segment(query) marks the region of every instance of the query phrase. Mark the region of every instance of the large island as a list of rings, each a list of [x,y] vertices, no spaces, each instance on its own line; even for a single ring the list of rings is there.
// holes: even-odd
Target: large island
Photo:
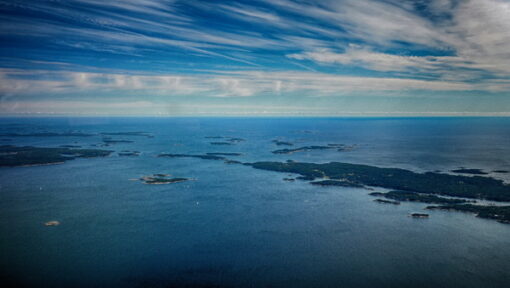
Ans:
[[[0,167],[5,166],[9,167],[16,166],[42,165],[51,164],[57,164],[78,158],[104,157],[109,155],[114,151],[94,149],[73,149],[65,147],[51,148],[45,147],[17,146],[5,145],[0,147]]]

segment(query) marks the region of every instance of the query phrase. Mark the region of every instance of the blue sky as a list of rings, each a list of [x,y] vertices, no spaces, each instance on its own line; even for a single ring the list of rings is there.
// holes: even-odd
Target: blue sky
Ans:
[[[69,115],[256,115],[267,116],[448,115],[510,115],[510,0],[335,0],[313,1],[273,0],[230,1],[125,0],[121,1],[90,0],[40,1],[0,1],[0,115],[42,114]]]

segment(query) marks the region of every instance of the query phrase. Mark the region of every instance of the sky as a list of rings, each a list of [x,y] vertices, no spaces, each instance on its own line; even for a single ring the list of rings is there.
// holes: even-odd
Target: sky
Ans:
[[[510,116],[510,0],[255,0],[245,1],[153,0],[70,0],[0,1],[0,115],[125,115],[204,116],[403,116],[479,115]]]

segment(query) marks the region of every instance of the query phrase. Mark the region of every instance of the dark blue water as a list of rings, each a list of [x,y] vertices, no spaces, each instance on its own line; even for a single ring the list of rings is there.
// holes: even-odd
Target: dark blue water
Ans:
[[[421,211],[427,204],[405,203],[399,206],[375,203],[367,190],[336,187],[317,187],[301,181],[289,182],[283,181],[287,174],[258,170],[244,166],[191,158],[156,158],[160,152],[178,153],[241,152],[243,156],[231,158],[245,162],[267,160],[321,162],[338,161],[409,169],[417,172],[439,170],[444,172],[459,167],[478,168],[486,170],[510,170],[510,118],[284,119],[194,118],[0,118],[1,132],[28,133],[46,131],[56,132],[77,131],[94,133],[101,132],[142,131],[152,133],[156,137],[112,136],[116,139],[128,139],[136,142],[117,144],[103,149],[142,151],[140,157],[120,157],[116,153],[106,158],[78,159],[59,165],[7,168],[0,168],[0,278],[3,283],[40,287],[176,287],[184,285],[213,285],[233,287],[507,287],[510,282],[510,226],[459,212],[431,211],[429,220],[406,217],[410,212]],[[102,142],[100,136],[88,137],[2,137],[2,144],[56,147],[67,144],[81,145],[86,148]],[[352,152],[314,151],[282,155],[271,154],[272,150],[284,148],[270,142],[278,138],[302,146],[334,143],[357,144],[358,148]],[[155,173],[169,173],[176,177],[189,177],[197,180],[167,185],[147,185],[130,179]],[[237,136],[247,140],[232,146],[212,146],[204,136]],[[59,220],[61,224],[55,227],[44,227],[44,221]],[[490,173],[508,182],[510,175]]]

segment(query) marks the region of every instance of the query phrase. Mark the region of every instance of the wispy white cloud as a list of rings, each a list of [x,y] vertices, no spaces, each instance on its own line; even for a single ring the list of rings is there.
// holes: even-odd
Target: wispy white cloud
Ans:
[[[404,42],[416,45],[428,46],[437,49],[446,49],[454,56],[413,56],[376,52],[368,48],[348,47],[342,52],[335,52],[340,48],[336,45],[289,54],[288,57],[300,60],[311,60],[321,63],[334,63],[361,67],[378,71],[415,71],[437,73],[444,79],[454,79],[467,78],[462,75],[456,78],[452,75],[466,73],[471,77],[481,79],[491,75],[495,77],[510,77],[510,2],[500,0],[472,0],[462,1],[455,5],[453,1],[435,0],[426,3],[429,12],[449,16],[435,24],[423,17],[411,6],[397,6],[393,4],[370,1],[353,1],[329,2],[328,9],[286,0],[277,0],[276,4],[309,16],[336,23],[351,33],[353,39],[362,38],[368,46],[378,47],[378,50],[396,49],[392,43]],[[472,73],[476,69],[480,73]]]
[[[110,74],[77,72],[33,71],[29,72],[22,70],[5,69],[0,72],[0,94],[7,95],[33,95],[42,91],[64,95],[83,94],[88,91],[92,96],[99,91],[104,92],[139,93],[138,95],[175,97],[182,96],[217,97],[234,97],[261,96],[275,94],[296,94],[304,96],[344,96],[351,92],[376,92],[383,93],[420,90],[435,91],[469,91],[474,90],[497,91],[505,91],[510,89],[510,80],[501,80],[474,84],[457,81],[425,80],[381,77],[365,77],[343,76],[312,72],[287,71],[283,72],[251,71],[222,71],[201,75],[176,75]]]
[[[101,1],[97,0],[38,1],[0,1],[1,10],[18,12],[1,14],[0,36],[10,39],[25,39],[45,45],[29,47],[19,55],[24,61],[2,54],[0,67],[18,67],[14,69],[0,69],[0,96],[3,100],[39,94],[73,97],[77,93],[94,95],[129,94],[150,95],[168,99],[192,97],[217,101],[239,97],[260,99],[272,95],[292,101],[292,96],[344,96],[365,94],[376,95],[403,95],[412,97],[414,91],[428,91],[430,96],[436,91],[476,91],[506,93],[510,91],[510,5],[507,0],[432,0],[428,1],[394,0],[324,0],[320,1],[264,0],[245,2],[231,1],[220,3],[208,1],[150,0]],[[71,51],[72,57],[59,51]],[[98,67],[86,67],[92,61]],[[109,65],[110,69],[100,68]]]

